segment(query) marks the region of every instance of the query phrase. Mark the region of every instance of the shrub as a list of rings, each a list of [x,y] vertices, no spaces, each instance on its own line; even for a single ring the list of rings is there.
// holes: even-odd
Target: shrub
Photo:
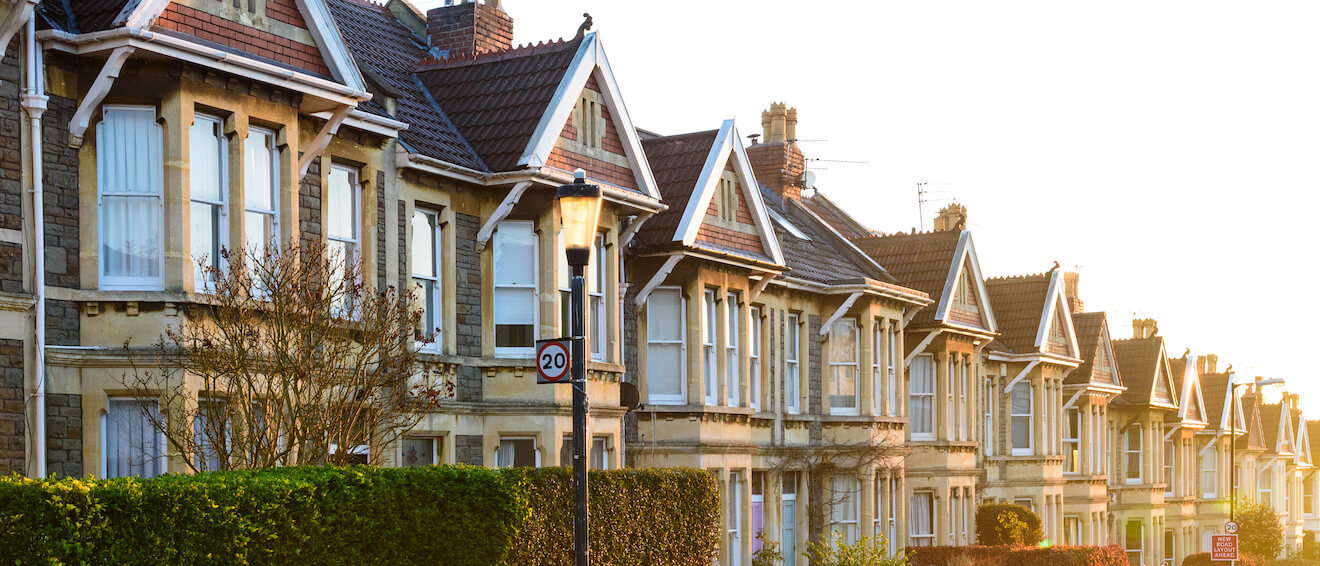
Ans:
[[[761,544],[761,548],[752,554],[751,566],[780,566],[784,561],[784,557],[779,543],[766,537],[764,530],[757,532],[756,538]]]
[[[986,504],[977,508],[976,519],[976,531],[978,544],[990,546],[1001,545],[1036,545],[1043,539],[1040,519],[1035,513],[1023,506],[1014,504]]]
[[[420,563],[455,565],[552,564],[556,559],[526,560],[527,545],[571,550],[571,503],[566,470],[495,470],[465,466],[415,468],[288,468],[101,480],[0,478],[0,564],[387,564]],[[717,487],[709,474],[700,471],[627,470],[593,473],[593,564],[708,564],[718,542],[719,505]],[[664,508],[664,500],[687,503]],[[559,529],[535,535],[533,529]]]
[[[1283,549],[1283,526],[1277,513],[1268,505],[1246,500],[1239,500],[1236,517],[1239,524],[1239,553],[1268,558],[1276,558]]]
[[[625,469],[610,471],[591,471],[589,479],[589,498],[591,563],[596,566],[632,565],[708,566],[716,554],[721,539],[719,486],[712,474],[696,469]],[[569,565],[573,563],[573,499],[570,468],[523,469],[517,471],[530,481],[531,516],[513,542],[508,564],[533,566]]]
[[[1049,547],[1045,548],[1014,546],[919,547],[906,549],[908,553],[908,563],[912,566],[951,566],[965,563],[969,560],[977,566],[1128,566],[1127,556],[1119,545],[1101,546]]]
[[[1198,553],[1187,556],[1183,561],[1182,566],[1223,566],[1229,563],[1225,561],[1214,561],[1210,559],[1210,553]],[[1235,563],[1239,566],[1264,566],[1267,564],[1265,560],[1244,554],[1240,554],[1240,559]]]
[[[1267,560],[1263,562],[1265,566],[1320,566],[1320,560],[1297,558],[1284,558],[1282,559]]]
[[[861,537],[856,543],[848,544],[844,533],[835,531],[831,542],[823,535],[819,541],[807,541],[807,550],[804,554],[814,566],[908,566],[906,555],[900,552],[893,556],[888,556],[888,542],[883,536],[875,537]]]

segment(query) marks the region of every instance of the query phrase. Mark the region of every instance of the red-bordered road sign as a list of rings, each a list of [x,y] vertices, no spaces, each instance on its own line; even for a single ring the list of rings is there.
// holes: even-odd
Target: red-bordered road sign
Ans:
[[[536,341],[536,359],[538,379],[538,383],[567,383],[571,381],[569,370],[571,366],[571,340],[565,338]]]
[[[1211,536],[1211,560],[1218,561],[1227,561],[1238,560],[1238,540],[1237,535],[1233,534],[1221,535],[1216,534]]]

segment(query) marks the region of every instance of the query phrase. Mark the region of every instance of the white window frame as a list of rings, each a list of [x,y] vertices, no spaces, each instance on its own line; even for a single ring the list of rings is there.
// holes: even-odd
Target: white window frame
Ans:
[[[852,544],[861,538],[860,505],[861,487],[857,477],[846,474],[835,474],[831,479],[830,493],[831,522],[830,527],[832,532],[843,532],[846,544]]]
[[[1124,525],[1123,533],[1124,535],[1124,550],[1129,559],[1129,563],[1143,564],[1145,547],[1144,542],[1144,522],[1136,519],[1129,519]],[[1130,527],[1134,523],[1138,525],[1139,529],[1139,535],[1136,541],[1137,545],[1133,549]],[[1134,552],[1137,560],[1132,560]]]
[[[1144,431],[1140,423],[1133,423],[1123,434],[1123,446],[1124,454],[1122,475],[1126,484],[1141,484],[1144,473],[1143,467]],[[1133,469],[1132,462],[1133,457],[1136,461],[1135,469],[1137,473],[1136,477],[1132,477],[1130,473]],[[1132,438],[1137,438],[1137,445],[1135,449],[1131,445]],[[1135,430],[1135,437],[1131,436]]]
[[[883,395],[885,384],[884,375],[882,371],[883,359],[883,337],[885,333],[882,319],[877,319],[873,322],[872,343],[872,405],[871,414],[881,416],[885,414],[885,410]]]
[[[1172,439],[1166,438],[1163,443],[1161,456],[1162,460],[1162,480],[1166,483],[1165,492],[1165,497],[1171,497],[1176,493],[1175,484],[1177,477],[1175,470],[1175,464],[1177,449],[1175,442]]]
[[[886,415],[892,417],[902,417],[901,408],[899,404],[899,382],[897,368],[899,352],[898,344],[899,340],[899,331],[897,321],[890,320],[886,333],[886,341],[887,354],[886,358],[887,370],[887,379],[886,390],[887,394]],[[896,546],[891,543],[891,547]]]
[[[493,255],[492,263],[494,299],[498,302],[500,291],[524,293],[530,294],[533,307],[529,313],[533,336],[533,342],[536,338],[539,321],[540,302],[539,297],[539,274],[540,242],[536,230],[535,222],[528,220],[504,220],[499,223],[492,244]],[[516,227],[525,228],[530,234],[532,245],[532,261],[537,263],[531,270],[532,281],[527,283],[511,283],[501,284],[498,271],[498,260],[501,229]],[[526,346],[500,346],[496,343],[495,356],[521,358],[534,356],[534,343]],[[499,320],[492,320],[492,326],[495,331],[494,340],[498,338]]]
[[[207,293],[214,292],[215,282],[207,279],[212,272],[201,267],[200,263],[204,257],[210,269],[223,270],[222,252],[228,245],[229,224],[228,217],[229,168],[228,163],[228,139],[224,132],[224,119],[215,116],[199,113],[194,115],[194,121],[189,130],[190,144],[190,207],[189,216],[192,231],[199,229],[195,214],[199,207],[216,210],[212,219],[216,225],[212,234],[214,241],[211,250],[194,250],[195,239],[189,241],[191,265],[194,275],[194,287],[198,292]],[[207,179],[197,167],[198,160],[205,157],[199,153],[203,144],[196,143],[210,137],[216,141],[215,170],[218,179]],[[218,188],[218,200],[200,197],[197,188],[201,182],[215,182]],[[209,126],[211,133],[203,131]]]
[[[608,359],[609,343],[607,326],[608,314],[605,298],[605,292],[608,285],[609,262],[610,258],[606,247],[604,234],[597,232],[593,244],[594,260],[588,264],[589,278],[587,287],[589,306],[588,313],[591,350],[590,356],[593,361],[604,361]]]
[[[909,378],[910,382],[908,410],[912,440],[934,440],[936,424],[935,408],[936,382],[936,366],[933,355],[927,354],[922,354],[915,357],[912,364],[909,368]],[[924,404],[928,405],[924,423],[917,422],[917,407]],[[927,387],[918,389],[919,378],[921,384]],[[919,428],[921,424],[925,425],[926,431]]]
[[[1081,536],[1081,517],[1078,515],[1064,515],[1062,521],[1064,545],[1069,546],[1078,546],[1082,545]]]
[[[347,290],[360,283],[364,275],[361,269],[364,265],[362,247],[363,224],[362,219],[362,187],[358,168],[333,163],[330,168],[330,175],[327,190],[334,191],[335,175],[341,173],[346,175],[351,199],[341,199],[332,197],[327,199],[327,218],[334,214],[337,206],[349,206],[350,226],[353,233],[348,235],[339,235],[333,234],[328,221],[325,229],[327,244],[327,259],[334,261],[336,244],[342,245],[347,252],[342,259],[344,270],[355,264],[359,267],[354,272],[359,281],[344,283],[349,286]],[[339,307],[346,316],[355,310],[353,294],[349,293],[344,298],[344,304]]]
[[[1073,406],[1065,409],[1062,424],[1061,442],[1063,453],[1063,474],[1081,474],[1080,458],[1081,415],[1080,407]],[[1076,422],[1076,430],[1071,426]]]
[[[934,490],[914,490],[909,506],[909,545],[915,547],[928,546],[934,546],[935,538],[935,505]],[[924,505],[928,508],[927,518],[928,524],[920,525],[916,519],[917,513],[913,512],[917,505]]]
[[[860,409],[860,331],[855,318],[840,318],[834,322],[829,337],[829,371],[827,385],[827,397],[830,401],[829,414],[834,415],[860,415]],[[835,395],[836,391],[840,393],[838,376],[839,372],[851,370],[852,378],[852,394],[853,404],[849,406],[835,406],[833,399],[844,395]],[[841,340],[842,335],[839,331],[847,329],[852,339],[852,359],[837,360],[834,358],[835,348],[835,340]]]
[[[716,346],[718,330],[718,308],[716,304],[716,289],[705,289],[703,293],[703,303],[702,307],[703,319],[703,334],[702,338],[703,358],[703,373],[704,397],[706,405],[714,406],[718,404],[718,385],[719,381],[718,362],[716,356]]]
[[[763,371],[761,355],[763,334],[762,330],[761,309],[757,307],[751,307],[749,311],[750,324],[749,329],[749,369],[748,373],[749,385],[749,407],[755,411],[759,412],[761,408],[761,385],[763,377]]]
[[[994,398],[994,377],[986,377],[984,385],[984,414],[983,443],[984,451],[986,456],[993,456],[995,453],[995,440],[996,431],[993,415],[995,403],[993,402]]]
[[[404,436],[402,440],[416,440],[429,441],[431,445],[431,452],[432,456],[430,464],[419,464],[420,466],[431,465],[439,465],[441,462],[441,451],[442,445],[439,437],[431,436]],[[404,450],[404,442],[399,442],[399,463],[400,467],[410,467],[405,463],[406,453]]]
[[[609,470],[610,456],[611,452],[610,447],[609,438],[605,436],[594,436],[588,451],[589,463],[589,469],[596,470]]]
[[[1034,454],[1034,399],[1035,395],[1034,384],[1024,380],[1014,385],[1009,392],[1010,426],[1010,444],[1012,448],[1012,455],[1016,456]],[[1014,398],[1020,391],[1024,391],[1029,406],[1026,413],[1019,412],[1014,402]],[[1017,437],[1017,429],[1020,423],[1025,424],[1027,446],[1018,446]]]
[[[727,512],[727,546],[726,553],[730,566],[738,566],[741,562],[741,536],[742,504],[741,475],[737,472],[731,472],[728,487],[729,492]]]
[[[418,262],[412,260],[417,256],[415,247],[410,245],[410,275],[419,289],[423,306],[422,321],[424,335],[432,335],[430,342],[420,344],[425,351],[439,352],[443,351],[443,285],[441,275],[443,239],[443,229],[438,211],[421,207],[415,207],[410,224],[414,241],[419,237],[417,220],[419,216],[425,219],[425,229],[429,230],[431,265],[431,274],[417,273]],[[431,290],[428,294],[426,284],[421,282],[429,282]]]
[[[801,369],[800,316],[795,313],[791,313],[787,315],[785,332],[784,351],[785,368],[784,377],[785,412],[789,414],[801,414]]]
[[[1313,517],[1317,515],[1317,511],[1315,506],[1316,496],[1316,483],[1320,474],[1313,473],[1311,477],[1303,480],[1303,513],[1308,517]],[[1310,489],[1308,494],[1308,486]]]
[[[966,441],[971,440],[970,431],[972,427],[970,420],[972,418],[968,403],[968,391],[971,385],[969,379],[968,363],[961,360],[957,364],[958,371],[959,391],[959,402],[958,406],[959,420],[958,436],[959,440]]]
[[[1219,468],[1218,463],[1218,452],[1212,444],[1205,449],[1201,455],[1200,469],[1201,475],[1201,494],[1202,498],[1211,499],[1218,497],[1218,482],[1219,478],[1218,473]]]
[[[532,436],[501,436],[495,450],[495,468],[504,468],[513,467],[511,463],[501,462],[501,454],[505,442],[528,441],[532,442],[532,449],[534,456],[534,468],[539,468],[542,466],[541,451],[537,444],[536,437]]]
[[[687,403],[687,384],[686,371],[687,367],[686,346],[686,300],[680,287],[656,287],[647,300],[647,325],[648,365],[650,361],[650,344],[671,346],[677,344],[680,354],[680,362],[677,366],[679,386],[679,393],[675,395],[663,395],[655,393],[653,388],[649,387],[651,377],[651,373],[648,369],[648,403],[659,405],[682,405]],[[677,337],[672,339],[657,339],[655,334],[651,329],[652,320],[661,309],[653,308],[651,300],[658,297],[671,293],[678,298],[678,308]]]
[[[1273,479],[1271,471],[1272,464],[1258,473],[1258,501],[1272,507],[1274,506],[1273,493]]]
[[[100,416],[102,454],[100,475],[103,479],[111,477],[109,473],[111,452],[110,448],[109,425],[117,406],[122,407],[126,405],[137,405],[144,410],[155,410],[159,416],[159,403],[155,401],[144,401],[131,397],[109,397],[107,401],[107,411]],[[163,432],[155,428],[144,413],[141,417],[154,434],[156,447],[159,452],[150,459],[155,460],[156,468],[154,475],[145,477],[154,477],[168,472],[167,440]],[[142,477],[140,476],[126,476],[116,475],[112,477]]]
[[[741,376],[739,359],[740,355],[740,333],[741,307],[739,303],[740,295],[735,292],[728,292],[725,297],[726,301],[724,333],[725,343],[725,365],[727,406],[732,407],[742,406]]]
[[[277,132],[271,129],[249,126],[248,137],[244,144],[244,223],[244,245],[247,253],[263,253],[261,249],[251,249],[256,247],[248,243],[257,241],[248,232],[249,228],[248,219],[250,215],[261,215],[271,236],[262,246],[279,245],[281,233],[280,202],[280,174],[279,151],[276,146]],[[249,189],[256,186],[255,180],[252,176],[249,155],[253,155],[251,148],[255,133],[264,135],[269,142],[262,152],[270,161],[270,170],[271,208],[267,209],[253,207],[247,195],[252,194]]]
[[[105,290],[162,290],[164,286],[164,251],[166,238],[164,220],[164,181],[163,128],[156,122],[157,112],[155,106],[105,105],[102,110],[103,116],[102,122],[97,126],[97,152],[98,240],[97,245],[98,271],[98,288]],[[115,199],[154,199],[156,203],[152,220],[156,221],[158,232],[157,252],[154,259],[157,276],[107,276],[107,266],[105,262],[105,250],[107,238],[104,201],[107,197]],[[149,164],[152,170],[147,173],[149,183],[155,185],[155,192],[133,192],[113,189],[107,186],[114,176],[110,167],[124,164],[112,159],[115,155],[111,129],[115,116],[123,113],[126,120],[134,118],[148,120],[153,126],[154,135],[148,140],[134,140],[140,143],[150,144],[157,162]]]

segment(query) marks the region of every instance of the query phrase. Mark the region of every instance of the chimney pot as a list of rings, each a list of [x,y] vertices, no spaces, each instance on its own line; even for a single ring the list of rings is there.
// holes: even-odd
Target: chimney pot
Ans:
[[[448,0],[445,5],[428,11],[426,21],[429,42],[431,47],[445,53],[448,58],[467,56],[482,53],[508,50],[512,48],[513,32],[513,21],[497,0],[488,0],[484,3],[459,0]]]

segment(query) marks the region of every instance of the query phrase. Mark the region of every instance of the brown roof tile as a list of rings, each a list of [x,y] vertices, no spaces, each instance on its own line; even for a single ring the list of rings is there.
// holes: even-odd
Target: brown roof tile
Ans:
[[[1200,375],[1202,393],[1206,403],[1205,410],[1210,428],[1217,429],[1225,419],[1224,414],[1224,406],[1228,393],[1230,375],[1226,373],[1205,373]]]
[[[823,223],[797,204],[775,201],[779,198],[767,189],[761,193],[769,205],[811,240],[799,239],[772,219],[772,224],[784,255],[785,261],[790,270],[786,275],[820,283],[839,284],[864,280],[889,281],[890,277],[870,264],[844,240],[838,237]]]
[[[1065,383],[1074,384],[1088,383],[1091,379],[1098,353],[1103,344],[1104,332],[1107,326],[1107,319],[1104,312],[1092,312],[1088,313],[1075,313],[1071,315],[1082,364],[1065,379]],[[998,307],[994,306],[997,317]]]
[[[871,236],[873,233],[817,190],[812,196],[802,198],[801,202],[845,238],[853,239]]]
[[[1115,361],[1128,389],[1118,397],[1122,402],[1132,405],[1142,405],[1149,404],[1153,387],[1163,350],[1163,336],[1156,336],[1152,338],[1120,340],[1113,340],[1111,344],[1115,354]]]
[[[1265,448],[1269,451],[1274,451],[1278,445],[1280,430],[1279,424],[1281,419],[1282,403],[1277,403],[1271,404],[1265,403],[1260,404],[1260,416],[1263,434],[1263,440]]]
[[[985,279],[985,283],[999,332],[998,341],[1017,353],[1025,353],[1039,350],[1035,344],[1042,314],[1046,306],[1051,275],[1046,273],[1032,275]]]
[[[941,297],[948,274],[954,261],[960,235],[959,231],[939,231],[910,234],[899,234],[869,237],[856,239],[853,243],[887,270],[899,284],[927,293],[935,303],[919,311],[912,320],[913,325],[934,324],[934,314]]]
[[[639,251],[650,251],[672,246],[675,233],[681,221],[707,158],[718,135],[718,129],[670,136],[657,137],[644,140],[642,145],[661,195],[661,201],[669,207],[646,222],[635,237]]]

